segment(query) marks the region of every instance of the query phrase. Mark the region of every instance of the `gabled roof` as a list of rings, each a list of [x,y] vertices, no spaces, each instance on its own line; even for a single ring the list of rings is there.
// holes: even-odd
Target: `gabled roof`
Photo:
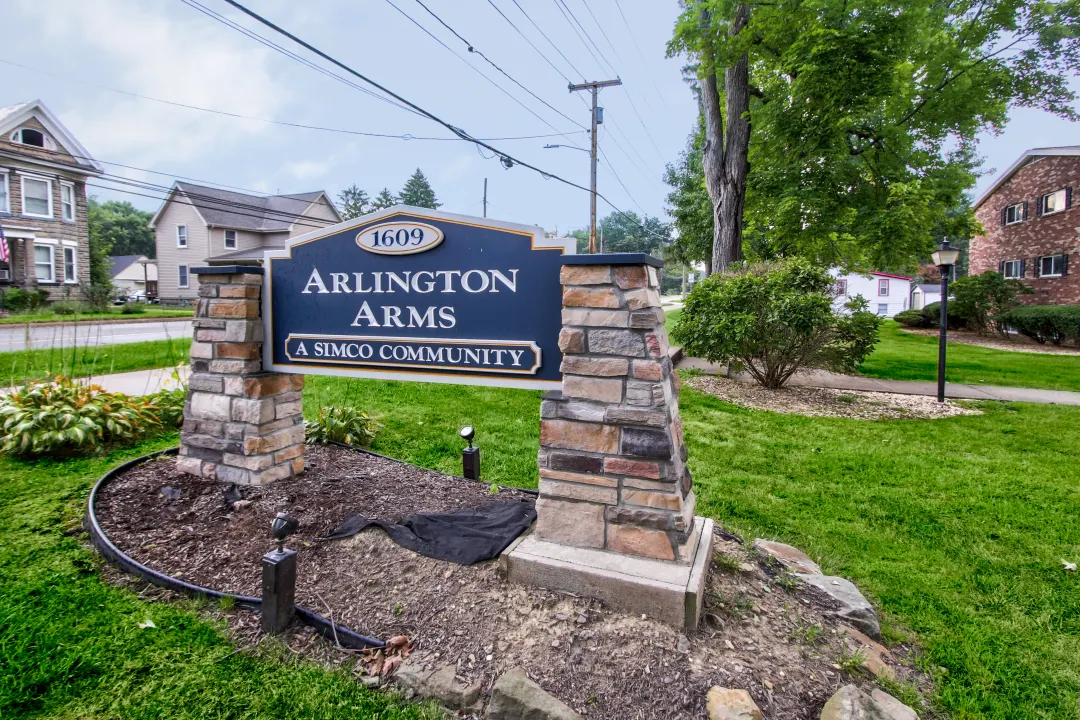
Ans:
[[[977,209],[983,203],[1018,171],[1024,167],[1044,157],[1053,156],[1080,156],[1080,145],[1066,146],[1027,149],[1005,172],[998,176],[986,190],[978,196],[973,205],[973,209]]]
[[[310,206],[324,197],[340,221],[340,216],[323,190],[287,195],[260,196],[177,181],[169,196],[151,220],[150,227],[154,227],[160,215],[169,202],[178,194],[183,196],[182,201],[192,204],[208,226],[259,232],[280,232],[289,231],[294,222],[303,215]]]
[[[872,271],[867,274],[874,276],[898,279],[903,280],[911,281],[913,278],[909,276],[876,271]]]
[[[112,256],[109,258],[110,264],[110,277],[114,277],[127,268],[136,261],[144,257],[143,255],[127,255],[123,256]]]
[[[103,167],[91,157],[89,152],[45,105],[40,99],[22,103],[0,108],[0,136],[17,128],[31,118],[36,118],[48,131],[75,159],[78,164],[98,172],[103,172]]]

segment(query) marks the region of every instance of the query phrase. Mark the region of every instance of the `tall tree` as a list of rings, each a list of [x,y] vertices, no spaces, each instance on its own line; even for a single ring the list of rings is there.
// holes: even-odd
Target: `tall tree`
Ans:
[[[155,233],[148,225],[154,214],[136,209],[130,202],[110,201],[101,203],[91,196],[88,201],[88,221],[90,237],[101,247],[108,246],[107,255],[144,255],[153,259],[156,255]]]
[[[394,196],[388,189],[384,187],[375,198],[372,202],[371,209],[373,211],[384,209],[390,207],[399,203],[399,199]]]
[[[766,4],[733,0],[687,0],[669,50],[688,53],[695,63],[706,130],[702,150],[704,176],[714,211],[713,272],[718,271],[746,250],[762,257],[799,253],[824,262],[908,268],[929,249],[947,210],[956,207],[975,176],[974,140],[979,131],[1003,129],[1009,107],[1035,107],[1075,119],[1068,79],[1080,65],[1080,4],[1075,0],[955,0],[778,0]],[[970,217],[956,216],[957,225],[970,225]]]
[[[643,219],[634,212],[617,213],[613,212],[600,220],[597,228],[598,248],[601,241],[604,253],[628,252],[649,254],[659,257],[662,249],[670,240],[671,227],[657,218],[647,216]],[[588,252],[588,229],[573,231],[570,235],[576,239],[578,252],[583,254]]]
[[[354,184],[343,190],[338,197],[338,205],[343,220],[350,220],[373,211],[372,202],[367,193]]]
[[[705,183],[702,152],[704,140],[704,125],[702,120],[688,140],[686,150],[681,153],[677,163],[667,165],[664,181],[673,188],[668,197],[668,213],[674,220],[673,225],[677,233],[668,250],[668,256],[685,267],[696,262],[704,262],[711,275],[714,226],[713,206]]]
[[[435,193],[430,184],[420,169],[418,167],[406,183],[400,194],[399,199],[402,204],[433,209],[437,209],[441,205],[437,201]]]

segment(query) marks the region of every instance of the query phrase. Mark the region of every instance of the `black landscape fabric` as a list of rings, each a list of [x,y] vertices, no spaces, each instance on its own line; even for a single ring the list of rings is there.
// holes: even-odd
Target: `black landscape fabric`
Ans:
[[[467,565],[495,558],[537,518],[533,502],[503,501],[479,507],[466,508],[452,513],[421,513],[408,516],[398,524],[353,515],[326,536],[327,540],[340,539],[354,535],[372,525],[380,527],[399,545],[425,556]]]

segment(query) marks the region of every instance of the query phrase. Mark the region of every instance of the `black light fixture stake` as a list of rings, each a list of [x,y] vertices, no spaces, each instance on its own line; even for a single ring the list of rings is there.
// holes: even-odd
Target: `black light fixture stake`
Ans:
[[[280,511],[272,522],[271,534],[278,543],[277,548],[265,554],[262,559],[262,590],[261,621],[262,629],[268,633],[279,633],[284,631],[291,622],[295,613],[296,550],[284,549],[284,540],[296,531],[300,525],[298,519]]]
[[[481,466],[480,449],[473,446],[472,442],[476,432],[472,426],[466,426],[459,432],[460,436],[468,442],[468,447],[462,450],[463,476],[464,478],[476,481],[480,481],[481,475]]]

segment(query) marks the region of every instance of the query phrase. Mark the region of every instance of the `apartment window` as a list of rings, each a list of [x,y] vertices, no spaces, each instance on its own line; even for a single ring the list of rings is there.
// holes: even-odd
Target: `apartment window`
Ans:
[[[847,280],[843,278],[839,278],[836,282],[835,293],[837,297],[842,297],[847,295],[848,286],[847,284]]]
[[[182,248],[187,248],[187,229],[185,225],[177,225],[177,247]]]
[[[38,130],[33,128],[20,128],[13,132],[10,138],[13,142],[31,146],[51,149],[52,144],[45,134]]]
[[[50,245],[40,245],[34,244],[34,257],[35,275],[38,282],[49,283],[55,282],[54,265],[54,248]]]
[[[1061,189],[1051,193],[1047,194],[1040,197],[1038,210],[1040,215],[1048,215],[1063,211],[1068,208],[1071,194],[1068,189]]]
[[[67,183],[61,182],[60,186],[61,214],[63,220],[69,222],[75,222],[75,196],[74,185]]]
[[[0,173],[0,213],[10,213],[10,208],[9,177],[7,173]]]
[[[1059,277],[1067,273],[1067,256],[1063,254],[1057,255],[1045,256],[1038,258],[1039,277]]]
[[[1024,207],[1025,203],[1018,203],[1004,208],[1002,219],[1004,225],[1010,225],[1022,222],[1025,216]]]
[[[68,284],[75,284],[78,282],[77,275],[77,262],[76,247],[66,246],[63,249],[63,264],[64,282]]]
[[[232,230],[224,230],[224,245],[225,249],[234,250],[237,246],[237,238],[236,231]]]
[[[889,296],[889,280],[885,278],[878,278],[878,296]]]
[[[1001,264],[1001,273],[1005,279],[1018,279],[1023,277],[1024,273],[1024,260],[1012,260],[1010,261],[1006,261]]]
[[[178,288],[189,288],[188,266],[182,264],[178,266]]]
[[[877,315],[887,315],[888,311],[888,303],[879,303],[877,306]]]
[[[42,179],[22,176],[23,215],[34,217],[53,218],[51,183],[49,179]]]

